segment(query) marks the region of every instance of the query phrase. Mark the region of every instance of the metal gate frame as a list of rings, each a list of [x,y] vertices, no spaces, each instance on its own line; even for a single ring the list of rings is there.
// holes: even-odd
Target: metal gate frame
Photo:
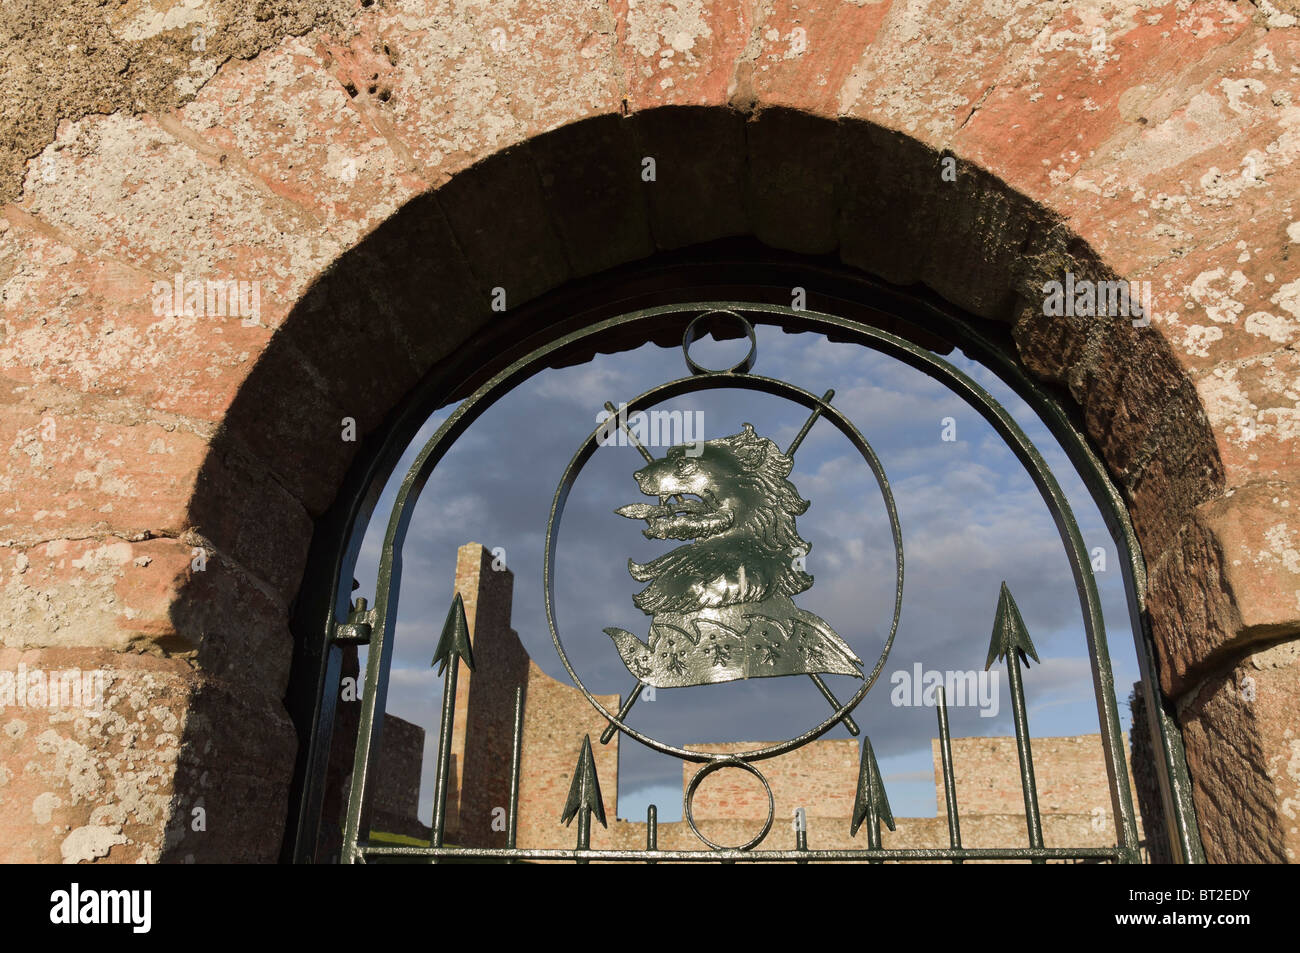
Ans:
[[[296,653],[295,666],[314,662],[318,677],[308,742],[300,756],[297,823],[286,838],[286,855],[296,861],[310,860],[315,842],[336,703],[341,647],[367,642],[370,652],[344,844],[344,860],[424,859],[430,862],[451,858],[658,861],[801,861],[1051,859],[1138,861],[1137,838],[1100,607],[1088,557],[1065,498],[1033,446],[1006,412],[978,385],[930,351],[887,331],[826,313],[751,302],[699,301],[643,309],[579,327],[549,331],[546,343],[521,342],[517,350],[531,348],[474,390],[424,447],[403,484],[389,524],[374,608],[353,609],[342,581],[350,578],[361,538],[352,528],[363,525],[406,443],[399,438],[404,430],[415,431],[431,408],[411,402],[388,428],[379,452],[366,456],[349,484],[357,490],[325,527],[324,541],[349,540],[334,548],[327,579],[307,577],[299,603],[312,596],[329,609],[316,633],[317,651]],[[817,332],[877,349],[946,384],[994,426],[1031,475],[1052,512],[1072,564],[1084,614],[1119,843],[1113,848],[1043,848],[1032,797],[1032,764],[1024,728],[1022,765],[1030,846],[989,850],[962,848],[952,779],[945,707],[938,706],[952,847],[944,849],[881,850],[878,823],[893,825],[868,740],[865,744],[854,829],[867,820],[868,849],[848,851],[808,851],[803,837],[796,852],[737,850],[659,851],[650,840],[645,851],[589,851],[594,768],[584,752],[564,818],[579,817],[579,842],[575,851],[445,848],[436,833],[431,848],[380,847],[365,844],[367,791],[371,782],[371,756],[379,747],[401,565],[400,549],[419,491],[446,449],[492,401],[540,368],[564,363],[570,353],[589,351],[601,336],[663,340],[663,329],[678,330],[699,312],[720,308],[740,312],[758,323]],[[1123,559],[1129,608],[1138,641],[1138,655],[1170,846],[1178,862],[1203,862],[1180,735],[1155,683],[1154,652],[1146,610],[1144,564],[1122,499],[1075,421],[995,344],[965,321],[938,305],[859,279],[896,316],[925,333],[936,334],[991,370],[1036,411],[1066,451],[1105,518]],[[1016,701],[1020,653],[1015,646],[1007,656],[1019,737],[1023,727],[1023,697]],[[450,643],[443,655],[452,697],[459,658]],[[434,812],[446,793],[445,768],[440,771]],[[460,385],[476,376],[472,367],[461,367]],[[445,699],[443,734],[448,733],[451,710]],[[514,818],[517,783],[509,813]],[[713,387],[737,383],[719,379]]]

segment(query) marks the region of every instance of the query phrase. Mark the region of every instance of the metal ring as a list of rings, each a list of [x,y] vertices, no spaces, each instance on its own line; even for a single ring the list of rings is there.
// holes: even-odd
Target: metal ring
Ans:
[[[687,366],[693,375],[721,374],[728,373],[741,374],[748,373],[755,365],[757,354],[757,342],[754,326],[745,318],[735,311],[720,309],[703,312],[691,321],[683,336],[682,349]],[[704,332],[698,328],[701,322],[715,315],[725,315],[734,319],[742,325],[750,341],[750,348],[744,359],[729,368],[723,369],[710,369],[696,363],[689,354],[689,346],[701,338]]]
[[[888,513],[896,560],[896,591],[890,630],[878,660],[855,694],[820,724],[790,739],[743,753],[735,760],[756,761],[776,756],[822,736],[858,706],[878,678],[895,641],[901,614],[903,590],[903,544],[896,506],[883,466],[869,443],[841,411],[814,394],[788,382],[756,375],[715,374],[676,379],[638,395],[626,404],[629,413],[645,409],[678,396],[699,390],[722,389],[754,390],[780,396],[811,409],[818,409],[858,450],[876,477]],[[727,756],[717,752],[697,752],[663,742],[634,729],[601,704],[579,676],[562,643],[557,622],[554,570],[558,528],[571,490],[582,468],[599,447],[599,436],[607,423],[598,424],[570,461],[558,484],[547,526],[543,557],[544,604],[549,630],[562,665],[591,704],[611,725],[648,747],[683,760],[703,763]]]
[[[748,851],[760,844],[770,831],[774,821],[775,814],[773,793],[765,776],[753,765],[748,762],[733,757],[711,761],[695,774],[689,783],[684,796],[684,815],[691,829],[700,840],[714,850],[733,850]],[[699,830],[693,816],[693,798],[699,785],[707,775],[724,767],[737,767],[749,772],[760,780],[766,793],[768,801],[768,814],[763,828],[754,838],[742,845],[736,846],[722,845],[712,841]]]

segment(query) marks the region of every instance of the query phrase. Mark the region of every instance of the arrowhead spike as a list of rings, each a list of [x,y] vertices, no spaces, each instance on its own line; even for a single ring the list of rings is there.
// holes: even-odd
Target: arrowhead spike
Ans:
[[[1019,652],[1021,661],[1028,665],[1026,656],[1041,664],[1019,610],[1004,580],[1001,586],[986,665],[987,671],[996,660],[1006,657],[1013,650]]]
[[[468,668],[472,671],[474,666],[469,633],[462,597],[458,591],[455,596],[448,613],[431,665],[440,665],[437,675],[442,675],[451,659],[456,656],[464,660]]]
[[[568,794],[561,819],[562,824],[569,825],[580,810],[590,810],[603,826],[608,827],[605,814],[589,735],[585,735],[577,767]]]
[[[858,784],[851,824],[851,836],[855,836],[862,823],[874,814],[877,819],[884,822],[891,831],[895,831],[896,827],[881,775],[869,738],[864,736],[863,741]]]

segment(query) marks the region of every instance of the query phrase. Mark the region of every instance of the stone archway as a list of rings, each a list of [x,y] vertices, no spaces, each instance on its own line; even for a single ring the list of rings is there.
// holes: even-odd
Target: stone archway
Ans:
[[[515,308],[564,283],[666,250],[742,234],[791,252],[826,255],[900,285],[921,283],[977,317],[1010,324],[1022,362],[1040,378],[1065,385],[1129,505],[1150,571],[1150,608],[1166,693],[1178,700],[1206,851],[1213,860],[1283,860],[1294,850],[1296,717],[1288,703],[1300,678],[1295,453],[1300,284],[1288,257],[1300,234],[1291,205],[1300,153],[1300,33],[1286,15],[1227,2],[1139,10],[1028,5],[996,20],[961,4],[759,5],[707,12],[702,4],[501,5],[378,4],[225,65],[176,110],[70,117],[28,165],[0,232],[4,390],[2,667],[106,669],[108,715],[91,720],[28,710],[5,722],[5,839],[13,859],[272,859],[277,853],[295,741],[282,704],[292,646],[287,624],[316,520],[330,504],[357,447],[339,439],[343,417],[372,433],[415,383],[493,321],[494,288]],[[1152,326],[1043,316],[1042,284],[1070,272],[1078,278],[1150,280],[1155,304]],[[258,282],[257,315],[156,313],[159,295],[175,278]]]

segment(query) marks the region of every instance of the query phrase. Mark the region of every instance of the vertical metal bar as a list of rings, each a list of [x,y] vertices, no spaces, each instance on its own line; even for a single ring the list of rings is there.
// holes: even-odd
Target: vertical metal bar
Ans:
[[[647,807],[647,850],[652,851],[657,850],[658,846],[657,839],[657,809],[656,805],[652,804]],[[652,860],[647,860],[647,863],[652,865],[658,862]]]
[[[955,786],[955,776],[951,746],[950,728],[946,703],[946,692],[943,686],[938,687],[938,721],[944,784],[946,809],[951,847],[958,850],[961,846],[960,825]],[[959,859],[954,859],[955,865],[963,862]]]
[[[1019,762],[1030,848],[1041,848],[1043,844],[1041,825],[1032,760],[1031,744],[1028,729],[1019,651],[1014,649],[1007,653],[1006,661],[1010,687]],[[1034,862],[1041,863],[1041,859]]]
[[[1100,727],[1104,741],[1104,755],[1119,840],[1124,850],[1126,863],[1140,862],[1136,818],[1115,693],[1114,680],[1096,586],[1085,555],[1075,571],[1086,574],[1089,609],[1095,612],[1096,624],[1088,627],[1091,666],[1093,670]]]
[[[507,844],[508,849],[516,849],[517,843],[518,809],[521,766],[521,753],[523,730],[523,689],[520,685],[515,691],[514,723],[511,764],[511,777],[508,813]]]
[[[807,817],[805,809],[800,808],[798,814],[799,822],[796,827],[796,851],[805,853],[808,849],[807,838]],[[802,864],[808,864],[808,859],[801,859],[796,862]]]
[[[578,830],[577,849],[581,851],[590,849],[591,829],[591,811],[583,807],[578,810]],[[578,864],[586,864],[590,862],[585,858],[579,857],[574,862]]]
[[[1196,822],[1196,814],[1180,728],[1168,710],[1158,684],[1158,669],[1146,614],[1139,615],[1138,628],[1143,634],[1138,649],[1139,664],[1148,720],[1147,729],[1153,741],[1152,749],[1160,753],[1154,760],[1165,817],[1164,821],[1174,863],[1205,864],[1206,859]],[[1136,724],[1132,730],[1140,730]]]
[[[439,748],[432,821],[431,847],[443,847],[444,839],[453,724],[458,673],[461,662],[460,656],[453,653],[448,660],[444,677],[443,699],[439,739]]]
[[[868,848],[872,850],[881,850],[881,842],[880,819],[877,811],[872,810],[866,820],[866,828],[868,843]],[[870,861],[870,863],[876,864],[883,863],[879,859]]]
[[[373,783],[373,774],[370,769],[372,754],[378,752],[382,743],[383,719],[393,641],[389,636],[385,606],[386,593],[377,600],[376,617],[368,649],[365,687],[362,702],[341,857],[342,862],[350,863],[358,861],[358,844],[362,834],[369,834],[370,789]],[[391,576],[394,604],[398,585],[398,573]],[[384,593],[386,580],[381,576],[380,593]]]
[[[629,442],[640,454],[647,463],[654,463],[654,457],[644,446],[620,416],[618,410],[611,401],[605,401],[604,406],[605,410],[613,417],[618,420],[619,425],[628,438]],[[638,680],[637,685],[623,704],[618,714],[618,719],[621,723],[628,715],[639,698],[646,683]],[[602,732],[599,739],[601,744],[608,744],[613,738],[618,729],[610,722]],[[671,498],[679,502],[683,499],[679,494]]]

